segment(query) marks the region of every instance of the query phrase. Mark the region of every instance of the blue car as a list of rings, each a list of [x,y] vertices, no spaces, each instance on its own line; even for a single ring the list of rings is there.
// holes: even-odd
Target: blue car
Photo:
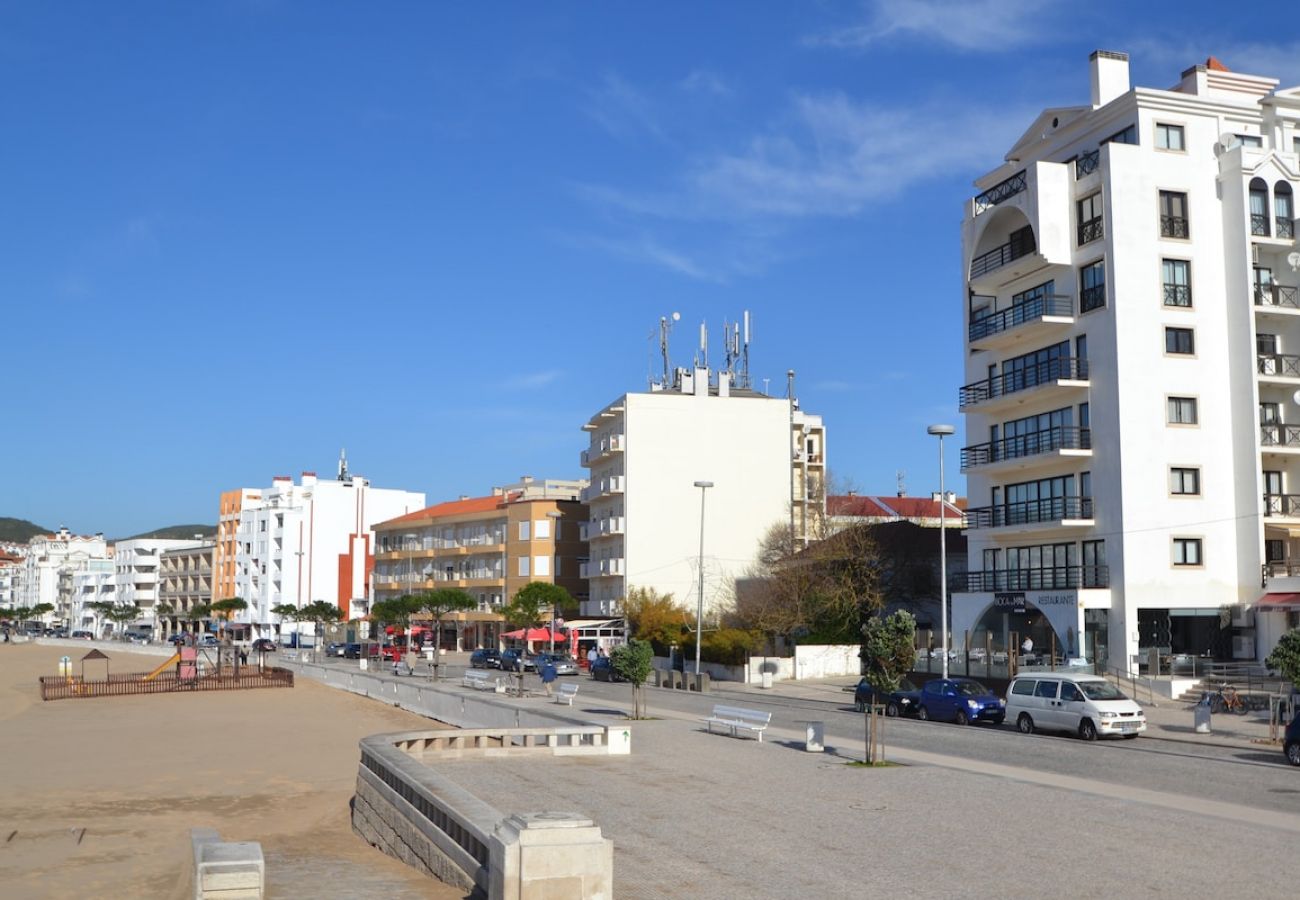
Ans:
[[[921,689],[917,717],[923,720],[934,719],[954,722],[963,725],[983,721],[1001,725],[1006,715],[1005,701],[979,682],[969,678],[951,678],[929,680]]]

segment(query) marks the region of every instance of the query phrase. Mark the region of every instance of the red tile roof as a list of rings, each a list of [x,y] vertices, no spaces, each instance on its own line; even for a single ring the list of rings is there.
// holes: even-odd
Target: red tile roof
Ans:
[[[940,515],[940,505],[938,501],[928,497],[869,496],[851,494],[827,497],[828,513],[833,516],[881,519],[938,519]],[[966,506],[966,498],[957,498],[955,502],[947,503],[944,516],[960,519]]]
[[[507,498],[499,495],[444,502],[376,524],[376,529],[402,522],[414,522],[490,511],[504,506]]]

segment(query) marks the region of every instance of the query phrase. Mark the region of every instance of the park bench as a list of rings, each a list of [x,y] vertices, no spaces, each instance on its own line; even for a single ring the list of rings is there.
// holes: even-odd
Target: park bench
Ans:
[[[490,690],[501,692],[503,689],[498,679],[490,676],[488,672],[483,670],[467,670],[463,677],[463,686],[482,690]]]
[[[555,703],[565,703],[572,707],[573,700],[578,692],[579,684],[565,683],[559,685]]]
[[[719,705],[715,705],[710,717],[704,719],[710,733],[714,724],[729,728],[733,737],[737,735],[741,729],[755,733],[759,742],[762,742],[762,733],[770,723],[771,713],[748,709]]]

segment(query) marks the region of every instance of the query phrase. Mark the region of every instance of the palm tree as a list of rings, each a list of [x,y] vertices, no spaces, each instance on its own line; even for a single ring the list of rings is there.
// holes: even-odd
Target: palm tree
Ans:
[[[424,593],[410,599],[419,604],[419,609],[430,614],[434,621],[434,671],[436,680],[441,656],[442,619],[449,614],[475,608],[477,603],[469,594],[462,590],[454,588],[445,588]]]
[[[270,609],[271,613],[277,616],[283,621],[301,621],[299,606],[291,604],[278,604]],[[282,636],[282,628],[280,624],[277,624],[277,640]]]
[[[225,628],[235,613],[247,609],[248,605],[241,597],[230,597],[211,603],[211,611],[222,616],[220,631],[220,640],[224,644]]]

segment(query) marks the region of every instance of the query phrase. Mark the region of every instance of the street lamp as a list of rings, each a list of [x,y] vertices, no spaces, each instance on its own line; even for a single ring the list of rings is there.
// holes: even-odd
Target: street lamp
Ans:
[[[555,546],[555,553],[552,560],[552,576],[553,583],[558,584],[557,578],[559,557],[559,548],[562,512],[555,510],[546,512],[546,516],[552,519],[554,524],[554,531],[552,539]],[[549,633],[549,652],[554,655],[554,639],[556,623],[556,608],[553,600],[552,607]]]
[[[939,437],[939,447],[940,557],[941,579],[940,591],[941,609],[941,628],[942,676],[945,680],[948,676],[948,630],[946,564],[946,498],[944,484],[944,460],[943,443],[944,437],[955,434],[955,429],[952,425],[942,424],[934,424],[927,427],[927,434]]]
[[[704,542],[705,504],[706,490],[713,487],[714,483],[710,481],[695,481],[694,486],[701,489],[700,539],[698,575],[699,581],[697,607],[696,647],[695,651],[695,674],[699,675],[701,668],[702,622],[704,586]]]

